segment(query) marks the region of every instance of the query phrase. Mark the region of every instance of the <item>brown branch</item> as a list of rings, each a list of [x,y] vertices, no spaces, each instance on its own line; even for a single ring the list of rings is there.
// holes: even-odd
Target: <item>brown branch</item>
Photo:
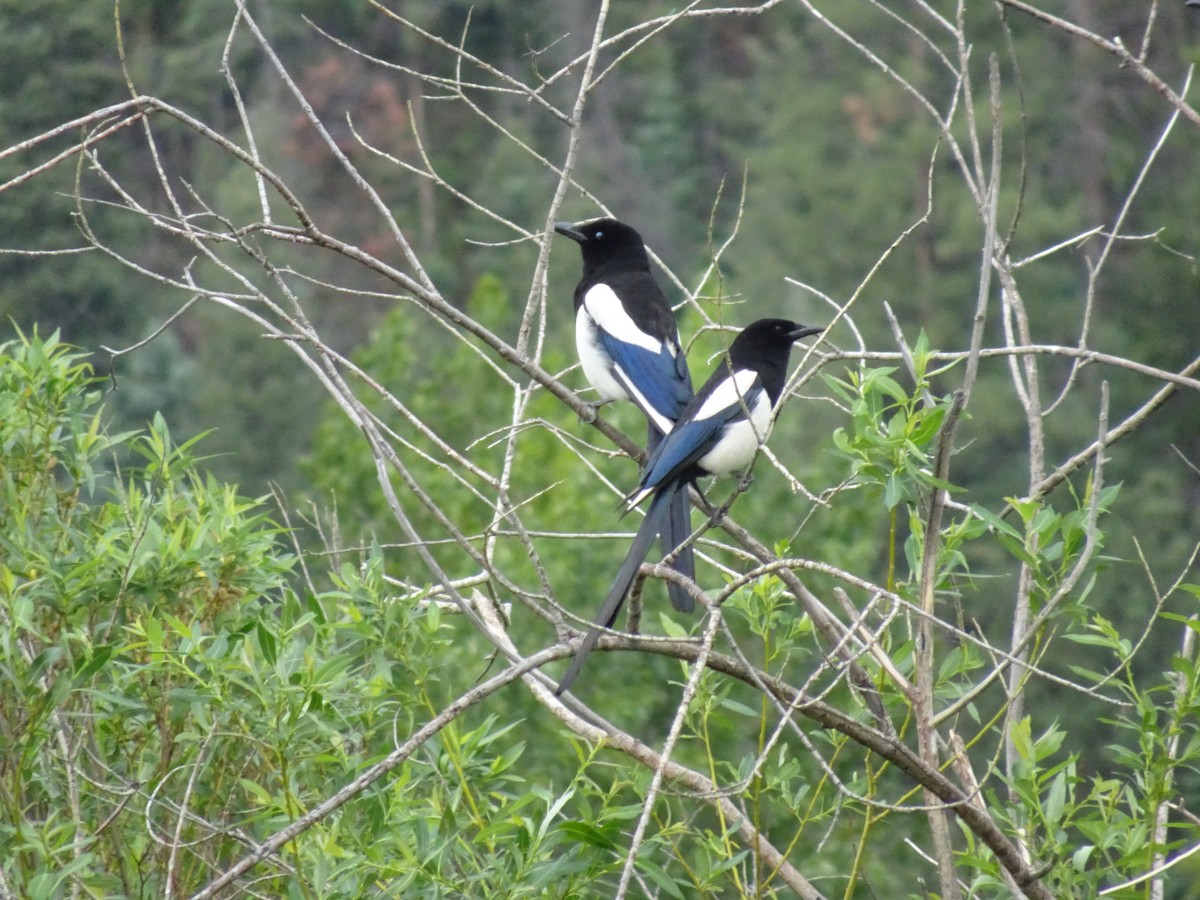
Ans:
[[[932,493],[926,524],[920,576],[921,607],[925,614],[920,621],[915,652],[916,700],[914,707],[919,750],[923,761],[933,770],[940,768],[934,717],[935,683],[934,649],[935,629],[935,591],[937,579],[937,559],[940,547],[941,524],[946,498],[946,490],[936,486]],[[948,824],[942,810],[930,809],[928,813],[931,835],[933,839],[942,897],[957,900],[961,895],[954,867],[953,848]],[[957,390],[942,425],[934,467],[934,477],[940,482],[947,482],[957,425],[965,402],[965,391]]]
[[[1017,846],[1011,842],[983,807],[974,801],[974,797],[955,784],[938,768],[930,765],[895,735],[888,735],[848,715],[830,704],[804,696],[790,685],[724,654],[709,652],[707,659],[707,667],[755,687],[764,686],[780,701],[793,708],[822,727],[835,730],[885,759],[944,804],[990,849],[1027,897],[1037,900],[1052,900],[1052,896],[1039,879],[1039,874],[1025,862]],[[691,662],[700,658],[704,648],[694,643],[645,639],[636,636],[606,637],[597,642],[595,650],[635,649],[641,652],[652,652]],[[626,749],[618,741],[612,742],[619,749]],[[563,649],[563,656],[571,651]]]
[[[577,702],[569,695],[560,699],[542,679],[529,674],[523,679],[534,695],[553,715],[586,740],[596,743],[604,742],[675,785],[681,785],[715,806],[726,819],[737,823],[736,828],[743,841],[804,900],[822,900],[822,896],[805,876],[758,829],[730,798],[705,776],[670,759],[669,753],[659,754],[633,736],[596,716],[590,709],[582,708],[587,718],[575,709]],[[514,658],[519,654],[508,633],[506,625],[488,604],[477,604],[493,642],[502,647]],[[573,647],[561,644],[549,651],[558,651],[558,657],[573,653]]]
[[[776,574],[788,589],[798,607],[808,614],[814,626],[829,648],[835,648],[839,658],[847,667],[851,682],[881,728],[890,733],[894,733],[894,726],[883,704],[874,681],[850,648],[845,645],[845,627],[812,592],[807,589],[796,574],[787,568],[780,568]],[[719,526],[760,563],[767,564],[778,560],[776,554],[744,528],[725,515],[720,517]],[[700,506],[711,516],[714,511],[705,503]]]

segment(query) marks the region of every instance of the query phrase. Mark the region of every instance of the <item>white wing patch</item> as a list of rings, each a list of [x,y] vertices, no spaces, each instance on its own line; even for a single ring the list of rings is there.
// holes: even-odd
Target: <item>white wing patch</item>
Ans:
[[[663,344],[639,329],[625,310],[620,300],[611,288],[603,284],[598,284],[589,289],[584,296],[582,305],[588,312],[595,323],[606,332],[622,342],[642,347],[652,353],[657,354],[663,350]]]
[[[732,406],[749,403],[745,398],[753,389],[758,373],[748,369],[739,369],[721,382],[696,412],[694,419],[699,420],[706,419],[723,412]]]
[[[608,355],[601,343],[600,330],[604,331],[623,342],[643,348],[652,353],[659,354],[664,345],[640,330],[626,312],[615,292],[607,286],[600,284],[588,290],[577,312],[576,325],[576,339],[577,349],[585,375],[602,400],[630,399],[648,416],[663,433],[670,432],[674,421],[655,410],[633,381]]]

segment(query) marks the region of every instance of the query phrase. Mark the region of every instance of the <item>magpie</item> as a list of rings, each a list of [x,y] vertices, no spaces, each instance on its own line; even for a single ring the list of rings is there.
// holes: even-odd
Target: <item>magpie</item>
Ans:
[[[733,473],[748,467],[772,428],[775,410],[785,383],[792,342],[824,331],[782,319],[760,319],[744,329],[730,345],[728,354],[680,414],[674,426],[652,452],[642,470],[638,487],[626,498],[626,511],[652,495],[647,512],[594,624],[610,629],[658,530],[664,526],[673,498],[686,493],[687,486],[701,476]],[[590,629],[556,691],[560,695],[571,686],[601,634],[599,627]]]
[[[629,398],[648,419],[647,450],[652,453],[692,397],[692,384],[672,310],[652,274],[645,244],[635,228],[611,218],[601,218],[575,223],[557,223],[554,230],[580,244],[584,270],[574,293],[577,350],[585,376],[604,402]],[[681,492],[670,506],[670,516],[661,529],[663,556],[672,555],[691,533],[687,492]],[[670,583],[667,590],[673,606],[681,612],[692,612],[694,601],[680,585]],[[690,545],[680,550],[672,565],[679,573],[695,578],[694,554]]]

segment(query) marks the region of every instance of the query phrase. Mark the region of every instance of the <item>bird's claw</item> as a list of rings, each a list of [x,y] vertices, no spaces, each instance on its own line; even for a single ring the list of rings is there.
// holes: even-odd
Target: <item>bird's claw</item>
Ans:
[[[584,401],[585,411],[580,413],[579,417],[579,421],[584,424],[594,424],[597,419],[600,408],[611,402],[611,400],[605,400],[601,401]]]

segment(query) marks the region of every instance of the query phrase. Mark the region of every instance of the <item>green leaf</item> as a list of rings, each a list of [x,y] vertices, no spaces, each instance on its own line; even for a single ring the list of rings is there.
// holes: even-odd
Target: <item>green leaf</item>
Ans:
[[[684,896],[674,878],[665,871],[658,863],[651,861],[644,854],[639,856],[638,869],[659,887],[662,893],[668,896],[678,898],[682,900]]]
[[[888,374],[896,370],[892,368],[873,370],[864,385],[864,394],[873,391],[878,391],[888,396],[898,404],[905,404],[909,399],[909,394]]]
[[[1072,855],[1071,860],[1073,868],[1078,872],[1082,872],[1086,871],[1089,860],[1096,849],[1095,844],[1085,844],[1077,849]]]
[[[1021,759],[1030,762],[1034,761],[1031,719],[1027,716],[1012,726],[1011,735],[1014,747]]]
[[[1066,774],[1061,772],[1052,781],[1044,806],[1044,816],[1051,829],[1057,828],[1062,819],[1066,802]]]
[[[608,851],[613,851],[617,850],[617,844],[602,831],[589,823],[578,820],[566,820],[559,825],[559,829],[572,837],[579,842]]]
[[[688,631],[678,622],[665,612],[659,614],[661,628],[667,636],[677,640],[685,639],[688,635]]]
[[[113,645],[104,645],[95,648],[83,664],[77,668],[73,676],[73,682],[76,687],[83,685],[111,659],[115,649]]]
[[[720,707],[728,710],[742,716],[752,719],[757,719],[761,717],[761,711],[753,708],[742,702],[725,697],[720,700]]]
[[[270,630],[261,619],[256,624],[256,634],[259,646],[262,651],[265,660],[268,665],[273,667],[277,660],[277,647],[275,635]]]

